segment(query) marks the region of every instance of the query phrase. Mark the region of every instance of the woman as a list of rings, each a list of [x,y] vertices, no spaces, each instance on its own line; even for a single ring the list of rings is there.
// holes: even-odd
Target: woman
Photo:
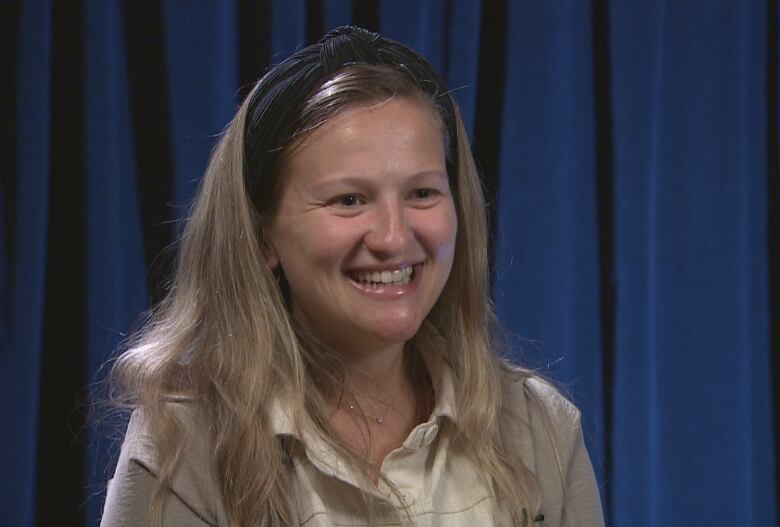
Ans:
[[[603,525],[599,499],[590,461],[583,445],[577,410],[544,381],[499,359],[491,339],[493,320],[488,294],[485,204],[463,125],[452,98],[426,61],[407,47],[356,27],[338,28],[270,70],[254,87],[214,151],[181,241],[177,271],[168,296],[113,368],[114,401],[134,409],[104,509],[103,525],[531,525]]]

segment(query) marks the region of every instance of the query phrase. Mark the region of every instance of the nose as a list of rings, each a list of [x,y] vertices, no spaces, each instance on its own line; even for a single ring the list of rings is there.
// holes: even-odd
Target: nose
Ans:
[[[369,250],[380,255],[388,257],[402,253],[407,247],[412,236],[412,232],[403,205],[395,200],[388,200],[385,202],[376,204],[372,216],[370,228],[364,239],[366,245]]]

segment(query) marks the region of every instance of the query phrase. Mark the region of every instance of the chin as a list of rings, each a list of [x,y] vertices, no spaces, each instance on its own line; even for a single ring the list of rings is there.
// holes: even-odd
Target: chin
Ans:
[[[403,343],[413,338],[417,333],[422,323],[422,320],[410,320],[408,321],[396,321],[396,323],[391,325],[382,325],[374,328],[372,332],[377,339],[388,344],[394,344]]]

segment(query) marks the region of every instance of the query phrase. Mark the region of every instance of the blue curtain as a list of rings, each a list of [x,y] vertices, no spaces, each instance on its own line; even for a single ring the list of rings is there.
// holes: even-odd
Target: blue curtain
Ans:
[[[112,443],[85,416],[89,386],[103,377],[101,366],[149,304],[160,298],[172,258],[171,246],[215,140],[253,80],[273,63],[336,25],[356,23],[402,41],[424,53],[444,77],[460,103],[485,181],[493,230],[493,290],[497,310],[511,337],[513,357],[555,379],[580,407],[610,526],[777,525],[780,375],[780,176],[778,88],[778,0],[591,1],[349,0],[185,1],[146,2],[29,0],[0,6],[0,57],[5,81],[0,89],[0,408],[3,524],[95,525],[99,518]]]

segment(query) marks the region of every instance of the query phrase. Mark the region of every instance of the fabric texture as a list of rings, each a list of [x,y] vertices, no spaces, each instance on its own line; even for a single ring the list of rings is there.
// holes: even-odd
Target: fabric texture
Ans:
[[[413,429],[401,447],[390,453],[383,462],[382,472],[398,489],[397,495],[381,485],[373,486],[339,460],[339,456],[310,430],[296,431],[281,399],[271,402],[271,424],[276,434],[295,437],[305,447],[293,459],[295,493],[291,500],[291,507],[297,515],[297,524],[302,526],[367,525],[368,512],[363,495],[372,496],[373,519],[381,525],[399,525],[397,511],[405,507],[417,527],[437,526],[511,526],[511,519],[505,507],[493,499],[463,450],[451,441],[457,425],[453,380],[448,366],[437,356],[426,359],[434,385],[436,403],[430,418]],[[596,527],[604,525],[598,488],[590,460],[583,441],[579,411],[550,385],[521,371],[507,370],[503,381],[506,403],[501,412],[507,444],[536,476],[543,495],[541,512],[545,518],[533,523],[543,526]],[[186,445],[181,467],[175,477],[165,510],[164,525],[225,526],[227,520],[216,483],[209,471],[208,452],[195,407],[186,403],[174,403],[185,430]],[[104,527],[126,527],[144,524],[157,465],[156,450],[141,410],[136,410],[130,421],[116,473],[109,487],[102,523]]]

